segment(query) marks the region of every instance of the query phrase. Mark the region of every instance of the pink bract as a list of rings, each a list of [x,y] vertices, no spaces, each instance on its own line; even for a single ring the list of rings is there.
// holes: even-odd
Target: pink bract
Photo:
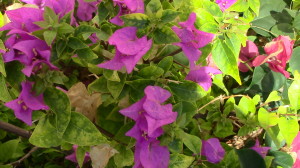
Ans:
[[[258,140],[256,140],[256,142],[254,146],[249,149],[253,149],[254,150],[264,158],[265,158],[267,154],[269,149],[271,149],[271,147],[261,147]]]
[[[190,67],[193,68],[196,66],[195,61],[196,61],[200,58],[201,52],[199,48],[203,47],[209,43],[211,42],[214,37],[214,34],[209,33],[198,30],[195,28],[194,24],[196,20],[196,13],[191,13],[189,16],[188,20],[184,22],[180,22],[179,24],[182,28],[179,28],[175,26],[172,27],[172,29],[177,35],[181,40],[182,41],[178,43],[174,43],[174,45],[180,46],[182,48],[183,52],[187,57],[190,63]]]
[[[147,37],[145,36],[139,39],[136,35],[137,29],[136,27],[126,27],[116,31],[109,39],[109,43],[116,46],[116,54],[114,58],[113,59],[103,63],[99,64],[98,66],[102,68],[114,70],[121,70],[124,65],[127,69],[127,73],[131,73],[133,70],[138,61],[144,56],[151,47],[152,43],[152,40],[147,40]]]
[[[215,2],[217,3],[222,11],[224,11],[235,3],[237,0],[216,0]]]
[[[269,43],[268,42],[264,48],[266,55],[260,55],[255,58],[253,62],[253,66],[258,66],[264,63],[268,63],[270,69],[276,72],[282,73],[286,78],[289,78],[289,73],[285,70],[287,62],[288,62],[291,57],[293,49],[294,41],[295,40],[291,40],[289,36],[278,36],[278,37],[274,39]]]
[[[6,106],[12,109],[13,109],[16,117],[17,118],[29,125],[32,125],[32,111],[35,110],[48,110],[49,108],[48,106],[44,104],[43,95],[38,95],[37,97],[33,91],[32,93],[32,89],[33,83],[29,82],[22,82],[22,90],[18,98],[9,102],[5,103],[5,107]]]
[[[207,140],[202,140],[202,147],[201,154],[205,156],[206,156],[207,160],[212,163],[217,163],[221,161],[224,157],[225,153],[225,151],[221,145],[219,139],[215,138],[211,138]]]
[[[247,72],[249,71],[249,67],[253,67],[252,62],[255,57],[259,55],[258,49],[254,42],[247,40],[246,45],[245,47],[242,47],[240,52],[239,57],[245,63],[239,62],[239,70],[242,72]],[[248,66],[244,65],[247,64],[248,64]]]

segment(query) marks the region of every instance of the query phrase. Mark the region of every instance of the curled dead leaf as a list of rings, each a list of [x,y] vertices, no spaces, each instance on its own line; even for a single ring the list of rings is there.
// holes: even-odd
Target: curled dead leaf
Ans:
[[[99,93],[94,93],[90,95],[87,90],[85,86],[82,82],[80,82],[71,87],[67,93],[68,96],[70,100],[72,108],[73,107],[75,107],[75,111],[80,113],[84,115],[92,121],[95,121],[96,119],[96,115],[98,106],[102,104],[101,98],[101,94]]]
[[[92,161],[92,167],[95,168],[105,168],[108,163],[109,159],[113,156],[119,152],[108,144],[102,144],[100,145],[91,147],[90,156],[90,157]]]

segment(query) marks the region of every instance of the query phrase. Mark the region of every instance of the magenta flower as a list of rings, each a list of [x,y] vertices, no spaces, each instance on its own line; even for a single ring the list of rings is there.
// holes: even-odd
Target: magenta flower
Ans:
[[[235,3],[237,0],[216,0],[215,2],[217,3],[222,11],[224,11]]]
[[[178,113],[172,111],[172,104],[160,105],[165,101],[172,95],[168,91],[157,86],[148,86],[145,90],[145,97],[140,100],[129,107],[124,109],[120,110],[120,113],[136,121],[136,125],[128,133],[138,140],[137,136],[139,132],[135,130],[140,130],[146,132],[148,137],[155,138],[159,136],[162,132],[161,126],[169,124],[175,121]]]
[[[33,23],[35,22],[44,20],[43,19],[43,11],[39,9],[23,7],[22,8],[11,10],[6,11],[6,13],[11,22],[7,24],[0,28],[0,31],[10,30],[8,34],[9,35],[19,33],[30,33],[32,32],[40,29],[41,28]]]
[[[130,107],[120,110],[120,113],[136,121],[136,123],[133,128],[126,133],[127,136],[131,136],[137,140],[135,150],[135,163],[134,168],[143,168],[141,167],[150,168],[154,167],[161,168],[168,168],[169,159],[170,155],[167,147],[163,147],[159,145],[159,142],[156,138],[163,134],[162,126],[169,124],[175,121],[177,116],[177,112],[172,112],[172,104],[161,105],[172,95],[168,91],[157,86],[147,86],[145,90],[145,96],[139,101],[131,105]]]
[[[255,57],[259,55],[258,49],[256,45],[252,41],[248,40],[247,39],[246,46],[244,47],[242,47],[239,55],[240,60],[244,61],[246,63],[241,63],[240,61],[238,66],[240,71],[243,72],[247,72],[249,71],[249,67],[253,67],[252,62]],[[248,66],[244,65],[247,64],[248,64]]]
[[[50,8],[58,15],[59,15],[60,18],[64,16],[70,12],[72,12],[71,16],[72,18],[74,8],[75,6],[75,0],[45,0],[44,2],[44,6],[46,6]]]
[[[293,46],[295,41],[291,40],[289,36],[277,36],[279,37],[273,39],[271,42],[267,43],[264,49],[267,56],[261,55],[257,56],[254,60],[253,62],[253,66],[258,66],[264,63],[268,63],[270,69],[276,72],[282,73],[286,78],[289,78],[289,73],[285,70],[286,66],[286,64],[291,57],[293,49]]]
[[[76,14],[79,19],[83,21],[88,21],[92,19],[93,18],[93,14],[97,12],[98,7],[97,6],[100,2],[99,0],[91,2],[86,2],[83,0],[76,0],[78,1],[78,5],[77,14]]]
[[[293,166],[293,168],[299,168],[300,166],[300,133],[299,131],[296,137],[295,137],[293,141],[291,146],[292,148],[292,152],[294,152],[298,155],[297,156],[296,160]]]
[[[249,149],[253,149],[254,150],[264,158],[265,158],[267,154],[269,149],[272,149],[269,147],[261,147],[258,140],[256,140],[256,142],[254,146]]]
[[[126,27],[116,31],[109,39],[109,44],[117,46],[116,47],[116,53],[115,57],[111,60],[100,64],[98,66],[102,68],[114,70],[120,70],[124,65],[126,68],[128,73],[131,73],[137,63],[147,52],[151,47],[152,43],[152,40],[147,40],[147,37],[145,36],[139,39],[138,39],[136,35],[137,29],[136,27]]]
[[[219,74],[223,73],[219,70],[212,67],[206,66],[203,67],[197,66],[195,68],[190,70],[189,74],[186,76],[185,80],[189,80],[193,81],[197,83],[201,86],[207,91],[212,85],[212,75]]]
[[[125,23],[121,20],[120,16],[127,14],[134,13],[144,13],[144,4],[143,0],[113,0],[118,7],[119,5],[119,12],[115,17],[110,20],[110,22],[119,26],[123,26],[124,24]]]
[[[4,105],[10,108],[14,111],[16,118],[20,119],[20,120],[29,125],[32,125],[32,111],[35,110],[48,110],[49,108],[48,106],[44,104],[43,96],[42,94],[37,96],[32,91],[31,92],[33,83],[29,82],[22,82],[22,90],[19,96],[19,98],[6,103]]]
[[[160,142],[159,141],[155,139],[153,139],[146,141],[147,140],[143,140],[142,142],[137,142],[135,148],[134,160],[135,164],[133,168],[167,168],[169,163],[170,158],[170,154],[167,147],[160,146],[159,144]]]
[[[35,37],[24,34],[20,34],[19,36],[14,35],[9,38],[8,39],[5,43],[6,47],[10,50],[3,55],[4,61],[5,62],[15,61],[16,60],[22,63],[25,67],[22,71],[26,76],[30,77],[32,73],[36,72],[41,68],[42,64],[46,64],[51,68],[49,69],[57,70],[58,68],[53,65],[50,61],[51,52],[50,51],[50,47],[42,40],[35,38]]]
[[[78,146],[79,145],[73,145],[73,151],[75,151],[71,154],[65,157],[65,159],[69,160],[77,164],[78,164],[77,158],[76,157],[76,153]],[[90,159],[89,153],[85,153],[85,157],[83,163],[87,163]],[[79,167],[78,165],[77,167]]]
[[[196,14],[192,12],[189,16],[188,20],[184,22],[178,22],[181,27],[181,29],[175,26],[172,27],[173,30],[178,36],[181,40],[181,42],[173,44],[181,47],[184,53],[187,57],[188,58],[190,63],[190,67],[193,68],[195,65],[195,61],[197,61],[201,54],[201,50],[200,52],[199,48],[203,47],[209,43],[211,42],[214,37],[214,34],[208,33],[201,31],[197,30],[194,25],[194,24],[196,20]]]
[[[217,163],[221,161],[224,157],[225,153],[225,151],[221,145],[219,141],[219,139],[215,138],[211,138],[207,140],[202,140],[202,146],[201,155],[206,156],[207,160],[212,163]]]

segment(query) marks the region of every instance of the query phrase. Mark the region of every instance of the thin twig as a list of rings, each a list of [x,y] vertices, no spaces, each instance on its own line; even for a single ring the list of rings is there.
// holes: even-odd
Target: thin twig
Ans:
[[[178,49],[173,52],[167,55],[169,56],[173,56],[183,51],[182,50],[180,47],[179,49]]]
[[[198,109],[197,111],[200,111],[209,105],[219,100],[224,99],[228,99],[232,97],[248,97],[249,99],[249,96],[245,95],[236,95],[226,96],[224,97],[223,95],[219,95],[221,96],[217,97],[206,104]]]
[[[21,164],[21,162],[28,158],[29,156],[30,158],[30,155],[34,152],[40,148],[38,147],[34,146],[36,147],[34,147],[25,155],[20,159],[14,162],[8,164],[11,165],[16,166]]]

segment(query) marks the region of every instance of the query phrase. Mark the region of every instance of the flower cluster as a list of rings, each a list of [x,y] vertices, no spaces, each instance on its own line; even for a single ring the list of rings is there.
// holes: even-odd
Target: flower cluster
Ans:
[[[211,87],[212,83],[211,76],[213,74],[221,74],[221,71],[212,67],[207,66],[203,67],[198,66],[195,62],[199,59],[201,55],[201,51],[199,49],[211,42],[214,37],[214,34],[209,33],[198,30],[195,28],[194,24],[196,20],[196,14],[192,12],[189,16],[188,20],[184,22],[180,22],[179,24],[182,28],[179,28],[175,26],[172,27],[173,30],[178,36],[181,40],[181,42],[173,44],[179,46],[182,48],[183,52],[187,57],[190,63],[190,71],[188,75],[186,76],[186,80],[190,80],[196,82],[206,90],[207,90]]]
[[[54,0],[20,0],[22,1],[29,4],[34,4],[36,5],[41,9],[45,8],[43,7],[48,7],[50,8],[61,18],[66,15],[66,14],[71,13],[71,19],[72,25],[75,21],[75,19],[73,15],[75,6],[75,0],[58,0],[60,1]],[[88,21],[92,19],[93,15],[93,14],[97,12],[97,4],[98,4],[102,1],[97,0],[92,2],[87,2],[83,0],[77,0],[78,4],[78,7],[76,15],[80,20],[84,21]]]
[[[39,39],[29,34],[33,32],[40,29],[34,22],[43,20],[43,11],[39,9],[31,8],[19,8],[19,9],[7,11],[6,13],[11,22],[0,28],[0,31],[9,30],[8,35],[12,35],[5,41],[5,45],[8,51],[3,54],[3,58],[5,62],[15,61],[19,61],[25,66],[22,71],[26,76],[30,77],[32,73],[36,72],[41,68],[42,64],[46,64],[52,69],[58,69],[54,65],[50,63],[50,54],[51,56],[50,48],[45,41]]]
[[[282,73],[286,78],[289,78],[289,73],[285,70],[287,62],[288,62],[291,57],[293,49],[293,46],[295,41],[291,40],[289,36],[277,36],[279,37],[275,38],[270,42],[266,44],[264,48],[266,55],[260,55],[255,58],[252,63],[255,67],[260,65],[264,63],[268,63],[270,69],[276,72]]]
[[[16,117],[17,118],[29,125],[32,125],[32,111],[35,110],[47,110],[50,108],[44,104],[43,95],[40,95],[36,96],[37,95],[33,92],[32,91],[32,87],[33,83],[31,82],[22,82],[22,91],[17,99],[13,100],[4,104],[8,107],[12,109],[13,109]]]
[[[135,27],[126,27],[115,31],[115,32],[109,39],[109,44],[117,46],[116,47],[116,53],[115,57],[111,60],[100,64],[98,66],[102,68],[114,70],[120,70],[124,65],[126,68],[128,73],[131,73],[137,63],[142,57],[150,49],[152,44],[152,40],[147,40],[146,36],[141,37],[143,38],[139,38],[136,36],[137,28]]]
[[[169,152],[167,147],[160,146],[159,142],[156,138],[163,134],[162,126],[169,124],[175,121],[178,113],[172,111],[172,105],[168,104],[162,105],[171,95],[168,91],[157,86],[149,86],[145,88],[145,96],[140,100],[129,107],[124,109],[120,110],[120,113],[134,120],[136,123],[133,128],[125,134],[136,139],[135,158],[135,168],[144,167],[148,168],[157,167],[165,168],[168,167],[169,157]]]

